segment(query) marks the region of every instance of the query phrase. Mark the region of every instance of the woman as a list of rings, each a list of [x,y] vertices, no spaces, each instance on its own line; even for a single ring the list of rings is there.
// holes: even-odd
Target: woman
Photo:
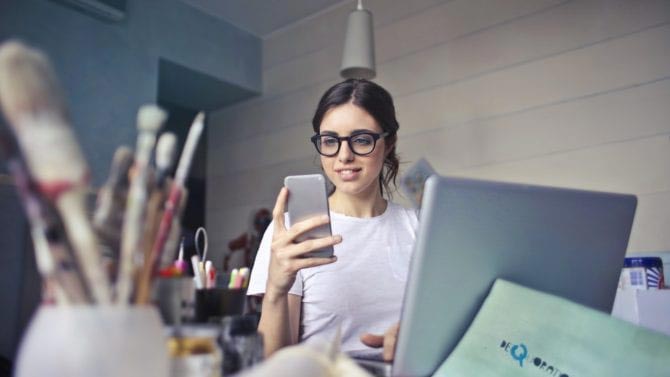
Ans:
[[[312,122],[315,134],[311,139],[320,155],[323,171],[335,188],[328,198],[333,236],[299,243],[293,242],[299,234],[328,222],[328,217],[309,219],[286,228],[284,210],[289,193],[285,187],[279,193],[273,213],[273,221],[263,237],[254,266],[248,291],[249,295],[264,295],[259,329],[264,335],[266,356],[282,347],[302,341],[331,341],[340,327],[342,339],[342,351],[352,354],[371,356],[380,352],[372,348],[383,347],[383,359],[392,360],[409,260],[418,220],[415,213],[385,199],[383,193],[388,194],[398,172],[398,160],[395,150],[399,125],[395,117],[395,110],[391,96],[380,86],[367,80],[349,79],[328,89],[321,99]],[[301,258],[305,253],[334,244],[335,257],[330,258]]]

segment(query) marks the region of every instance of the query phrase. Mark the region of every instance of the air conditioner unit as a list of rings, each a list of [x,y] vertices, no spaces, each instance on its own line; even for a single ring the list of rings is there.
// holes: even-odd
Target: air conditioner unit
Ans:
[[[125,19],[126,15],[126,4],[127,0],[52,0],[83,12],[100,19],[112,22],[119,22]]]

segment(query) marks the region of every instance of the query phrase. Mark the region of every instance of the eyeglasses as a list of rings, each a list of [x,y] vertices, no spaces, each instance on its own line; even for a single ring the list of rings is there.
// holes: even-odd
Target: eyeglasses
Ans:
[[[316,149],[321,155],[328,157],[333,157],[339,153],[342,141],[346,140],[352,152],[357,155],[364,156],[373,152],[376,145],[377,140],[388,135],[388,131],[380,134],[371,132],[356,132],[349,136],[343,137],[332,135],[316,134],[310,138]]]

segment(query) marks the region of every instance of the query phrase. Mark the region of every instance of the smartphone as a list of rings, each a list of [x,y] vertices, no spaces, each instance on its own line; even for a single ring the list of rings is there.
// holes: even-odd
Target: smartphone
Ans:
[[[307,175],[287,176],[284,181],[284,185],[288,188],[289,192],[288,203],[288,226],[313,217],[324,215],[329,215],[328,203],[326,189],[326,180],[321,174],[314,174],[312,175]],[[305,240],[319,238],[327,237],[332,235],[330,222],[313,229],[296,238],[296,242],[301,242]],[[334,252],[332,245],[328,247],[316,250],[305,255],[305,257],[329,257],[333,256]]]

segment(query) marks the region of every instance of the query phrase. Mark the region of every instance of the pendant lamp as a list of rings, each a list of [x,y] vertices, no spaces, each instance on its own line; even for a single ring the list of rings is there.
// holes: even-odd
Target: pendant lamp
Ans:
[[[373,24],[372,13],[362,7],[362,0],[358,0],[358,8],[349,14],[341,67],[340,74],[343,78],[357,78],[372,79],[376,74],[374,45]]]

